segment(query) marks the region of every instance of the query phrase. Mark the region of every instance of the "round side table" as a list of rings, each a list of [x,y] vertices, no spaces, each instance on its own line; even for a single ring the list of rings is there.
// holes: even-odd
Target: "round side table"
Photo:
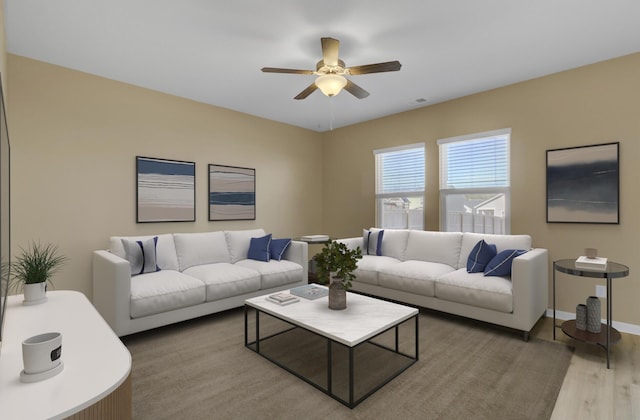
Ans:
[[[568,336],[579,341],[597,345],[605,349],[607,357],[607,368],[610,368],[610,351],[611,345],[616,343],[621,340],[621,335],[612,325],[612,279],[629,276],[629,268],[625,265],[610,261],[608,261],[605,270],[600,270],[576,267],[576,259],[563,259],[554,261],[553,266],[553,339],[556,339],[555,328],[561,328],[564,333]],[[606,299],[606,323],[600,333],[592,333],[585,330],[580,330],[576,328],[576,323],[575,319],[566,321],[559,325],[556,324],[556,272],[582,277],[606,279],[607,298]]]

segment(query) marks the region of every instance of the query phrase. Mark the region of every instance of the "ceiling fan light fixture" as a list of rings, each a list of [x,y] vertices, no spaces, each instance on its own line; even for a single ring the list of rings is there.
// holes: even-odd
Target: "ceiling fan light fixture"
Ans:
[[[318,77],[315,81],[316,86],[327,96],[331,97],[336,95],[346,86],[347,82],[346,78],[342,76],[334,74],[326,74]]]

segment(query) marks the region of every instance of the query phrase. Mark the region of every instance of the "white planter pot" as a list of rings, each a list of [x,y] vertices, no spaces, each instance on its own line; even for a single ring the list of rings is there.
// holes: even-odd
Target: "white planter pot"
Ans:
[[[24,296],[23,305],[34,305],[43,303],[47,301],[46,292],[46,282],[42,282],[40,283],[24,284]]]

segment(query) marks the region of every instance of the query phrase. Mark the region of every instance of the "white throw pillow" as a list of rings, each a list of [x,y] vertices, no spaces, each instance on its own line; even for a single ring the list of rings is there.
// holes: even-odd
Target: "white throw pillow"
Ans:
[[[125,250],[125,258],[129,261],[131,268],[131,275],[133,276],[146,273],[156,272],[162,270],[157,266],[156,245],[159,237],[155,237],[143,240],[138,240],[122,239],[122,243]]]
[[[124,239],[136,241],[139,240],[143,241],[157,236],[158,240],[156,246],[157,264],[160,269],[165,270],[173,270],[178,271],[178,263],[174,241],[172,234],[163,234],[159,235],[139,236],[116,236],[110,237],[109,246],[109,251],[114,254],[122,258],[126,259],[126,255],[122,240]]]
[[[382,244],[384,236],[384,230],[375,228],[368,229],[363,229],[363,244],[362,255],[373,255],[382,256]]]

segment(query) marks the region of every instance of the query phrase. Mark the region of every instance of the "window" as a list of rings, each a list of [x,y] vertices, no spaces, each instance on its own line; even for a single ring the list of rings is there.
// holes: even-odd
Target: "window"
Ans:
[[[374,150],[376,170],[376,226],[382,228],[405,228],[422,230],[424,225],[425,158],[425,144],[421,143],[391,148]]]
[[[440,163],[440,227],[442,231],[454,231],[505,234],[510,234],[510,164],[509,159],[510,129],[494,131],[438,140]]]

